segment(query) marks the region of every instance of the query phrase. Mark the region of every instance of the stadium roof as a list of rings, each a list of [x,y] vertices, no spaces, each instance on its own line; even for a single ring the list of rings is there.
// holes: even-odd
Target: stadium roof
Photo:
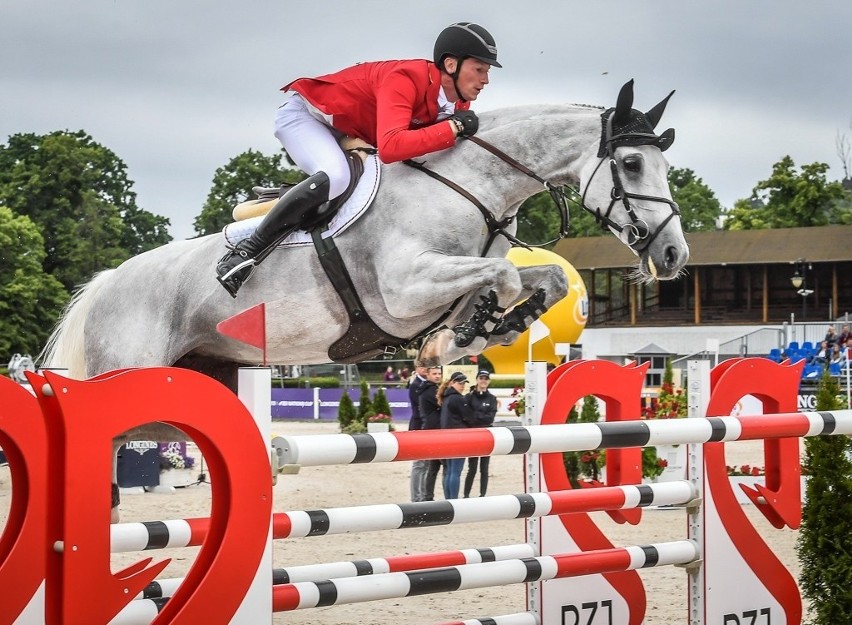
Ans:
[[[775,229],[740,231],[712,231],[687,234],[687,241],[690,247],[690,259],[687,266],[749,265],[760,264],[789,264],[803,258],[811,262],[831,262],[852,261],[852,226],[825,226],[821,227]],[[613,236],[606,235],[602,237],[593,237],[565,239],[556,244],[554,252],[562,256],[577,269],[611,269],[631,267],[637,265],[636,258],[631,251]]]

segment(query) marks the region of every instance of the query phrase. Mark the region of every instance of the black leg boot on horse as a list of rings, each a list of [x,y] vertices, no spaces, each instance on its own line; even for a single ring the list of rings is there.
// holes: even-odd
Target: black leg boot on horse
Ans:
[[[281,198],[265,217],[250,237],[237,243],[218,263],[216,269],[218,280],[234,299],[243,283],[249,279],[254,270],[284,238],[296,230],[304,226],[317,207],[328,201],[329,189],[329,178],[324,172],[318,172],[293,187]]]

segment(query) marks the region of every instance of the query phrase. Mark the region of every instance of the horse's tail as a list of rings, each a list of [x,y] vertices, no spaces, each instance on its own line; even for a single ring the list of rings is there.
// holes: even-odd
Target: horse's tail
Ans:
[[[105,284],[114,270],[106,270],[97,274],[74,294],[63,311],[55,328],[38,358],[42,368],[68,368],[68,376],[77,379],[83,379],[87,376],[84,346],[84,336],[85,322],[92,304],[101,287]]]

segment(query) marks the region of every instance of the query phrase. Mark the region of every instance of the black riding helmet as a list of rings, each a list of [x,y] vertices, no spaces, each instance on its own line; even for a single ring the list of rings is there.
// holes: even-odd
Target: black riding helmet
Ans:
[[[453,56],[461,61],[465,58],[472,57],[498,68],[503,67],[497,60],[497,50],[495,40],[486,29],[474,23],[466,22],[459,22],[449,26],[440,33],[435,43],[434,52],[434,60],[437,66],[443,70],[443,61],[446,56]]]

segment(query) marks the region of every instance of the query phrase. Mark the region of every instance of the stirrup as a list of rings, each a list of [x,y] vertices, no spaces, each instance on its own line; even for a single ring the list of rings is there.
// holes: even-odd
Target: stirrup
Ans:
[[[457,347],[468,347],[478,335],[486,339],[491,335],[485,329],[485,323],[490,321],[496,324],[500,324],[500,319],[494,316],[493,313],[504,313],[506,308],[502,308],[497,305],[497,297],[494,290],[490,290],[487,296],[480,296],[482,303],[474,305],[475,311],[470,319],[452,329],[455,334],[454,342]]]
[[[247,280],[253,275],[257,262],[255,258],[250,257],[245,250],[234,248],[225,255],[219,262],[216,267],[217,279],[219,282],[232,297],[236,298],[238,291]],[[222,266],[235,257],[240,257],[243,259],[231,268],[227,269],[224,273],[220,273],[223,268]]]

